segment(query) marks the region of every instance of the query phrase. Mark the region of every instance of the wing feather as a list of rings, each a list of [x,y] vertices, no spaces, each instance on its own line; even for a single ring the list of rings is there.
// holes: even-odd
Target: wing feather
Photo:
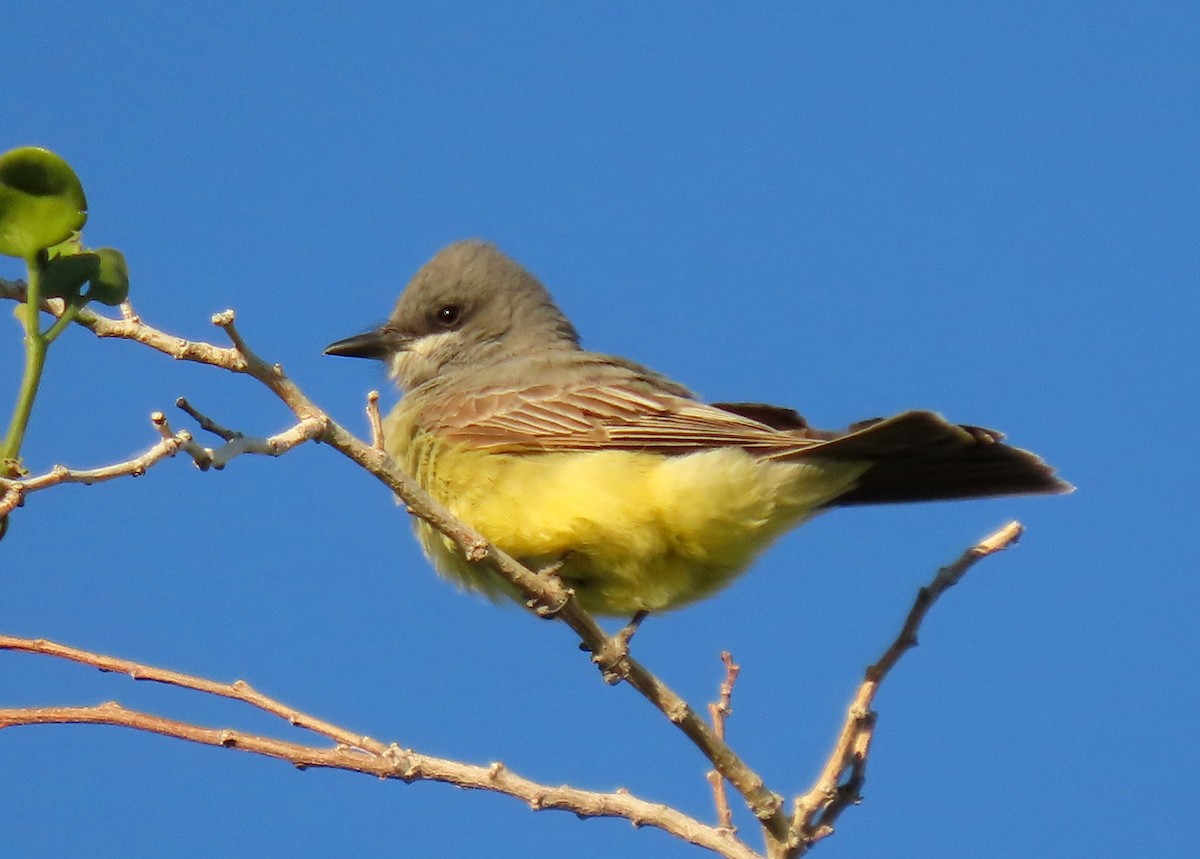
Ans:
[[[476,447],[514,452],[537,452],[609,449],[651,451],[675,454],[736,445],[763,455],[780,455],[821,442],[806,436],[803,430],[781,431],[750,417],[671,393],[640,389],[635,383],[611,382],[567,386],[541,385],[480,388],[460,397],[448,391],[422,410],[417,425],[448,441],[465,443]]]
[[[1055,476],[1053,469],[1032,453],[1002,443],[1000,433],[977,427],[952,424],[933,412],[911,411],[883,420],[863,421],[840,433],[809,429],[801,416],[785,409],[757,404],[708,405],[635,378],[561,386],[545,385],[476,388],[459,396],[447,391],[427,400],[417,417],[417,428],[474,448],[521,454],[574,451],[621,450],[677,455],[735,446],[763,459],[800,461],[810,457],[872,463],[857,485],[834,503],[857,504],[1071,491],[1071,486]]]

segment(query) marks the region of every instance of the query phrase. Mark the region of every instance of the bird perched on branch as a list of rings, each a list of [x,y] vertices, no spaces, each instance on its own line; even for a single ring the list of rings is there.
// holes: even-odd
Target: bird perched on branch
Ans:
[[[538,280],[491,244],[465,240],[444,248],[416,273],[382,327],[329,345],[326,354],[380,359],[405,394],[384,421],[385,448],[405,470],[454,514],[502,550],[535,570],[558,565],[558,574],[589,611],[616,616],[674,608],[710,595],[736,577],[778,536],[829,507],[1070,491],[1038,456],[1003,443],[997,431],[950,423],[935,413],[919,410],[854,425],[844,432],[815,431],[795,410],[753,403],[702,403],[682,386],[630,360],[582,350],[577,332]],[[467,560],[450,540],[418,518],[414,525],[426,553],[440,572],[490,596],[508,588],[492,570]]]

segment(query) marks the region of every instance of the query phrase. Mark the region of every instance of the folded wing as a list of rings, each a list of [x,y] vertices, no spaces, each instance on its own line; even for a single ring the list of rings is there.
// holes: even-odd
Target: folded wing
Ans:
[[[725,447],[739,447],[759,458],[783,461],[814,459],[867,462],[872,465],[853,488],[832,503],[839,506],[1024,494],[1063,493],[1073,488],[1056,477],[1050,467],[1033,453],[1004,444],[1000,432],[952,423],[929,411],[908,411],[892,418],[863,422],[844,432],[814,430],[791,409],[752,403],[706,404],[673,392],[660,391],[640,378],[616,381],[498,386],[457,393],[446,391],[431,400],[418,416],[418,426],[447,441],[512,454],[605,450],[645,451],[674,456]]]

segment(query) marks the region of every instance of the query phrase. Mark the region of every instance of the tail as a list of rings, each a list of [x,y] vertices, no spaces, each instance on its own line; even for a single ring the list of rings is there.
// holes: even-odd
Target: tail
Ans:
[[[1026,494],[1060,494],[1073,491],[1073,486],[1055,476],[1053,469],[1035,454],[1003,443],[1001,433],[977,427],[951,424],[933,412],[911,411],[887,419],[856,425],[847,433],[805,450],[797,456],[869,461],[872,465],[858,480],[856,486],[830,503],[835,506],[943,500]]]

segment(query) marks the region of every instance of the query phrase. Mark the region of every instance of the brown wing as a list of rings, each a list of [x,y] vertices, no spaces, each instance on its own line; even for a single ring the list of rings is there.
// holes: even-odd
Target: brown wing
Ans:
[[[469,395],[437,397],[420,411],[417,425],[446,439],[485,449],[515,453],[594,450],[634,450],[676,455],[722,447],[740,447],[761,458],[795,461],[811,457],[872,463],[856,485],[833,504],[870,504],[1007,495],[1069,492],[1072,487],[1055,476],[1053,470],[1036,455],[1003,443],[1001,433],[977,427],[952,424],[933,412],[911,411],[887,419],[859,422],[843,433],[812,430],[797,413],[775,407],[742,403],[713,406],[634,381],[572,385],[497,386],[473,390]]]
[[[445,439],[506,452],[535,452],[608,449],[649,451],[676,454],[735,445],[765,456],[776,456],[821,443],[796,431],[780,431],[749,416],[634,383],[609,382],[565,386],[548,384],[477,389],[464,396],[441,396],[421,410],[417,425]]]

